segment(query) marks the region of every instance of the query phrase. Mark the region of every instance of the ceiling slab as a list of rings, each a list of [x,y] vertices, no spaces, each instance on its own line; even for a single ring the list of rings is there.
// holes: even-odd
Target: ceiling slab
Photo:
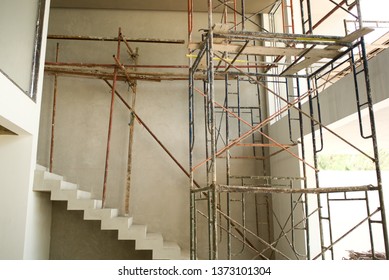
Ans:
[[[188,3],[186,0],[110,0],[51,0],[51,7],[56,8],[76,8],[99,9],[137,10],[145,10],[168,11],[186,11]],[[276,0],[245,0],[246,13],[256,13],[262,10],[266,12],[272,7]],[[207,11],[207,0],[194,0],[194,7],[195,11]],[[223,1],[213,0],[214,4],[214,7]],[[241,0],[237,0],[238,7],[240,7]]]

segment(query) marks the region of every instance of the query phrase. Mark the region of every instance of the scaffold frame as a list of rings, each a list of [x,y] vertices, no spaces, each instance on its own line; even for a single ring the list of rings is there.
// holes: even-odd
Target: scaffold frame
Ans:
[[[367,57],[364,36],[374,30],[364,26],[359,0],[351,1],[331,1],[334,7],[315,23],[310,14],[315,1],[299,0],[302,34],[295,34],[295,23],[296,1],[275,1],[269,9],[270,17],[281,10],[283,33],[270,32],[262,25],[254,20],[261,12],[249,14],[245,9],[244,1],[208,1],[208,24],[203,31],[201,42],[193,42],[193,0],[188,0],[188,26],[189,52],[195,59],[190,59],[189,78],[189,127],[190,167],[191,259],[230,259],[239,258],[247,248],[253,258],[266,259],[335,259],[335,246],[363,224],[368,227],[372,259],[376,259],[380,252],[376,251],[373,231],[380,231],[385,247],[385,254],[388,259],[389,249],[383,191]],[[367,158],[375,165],[376,184],[353,186],[323,187],[319,178],[318,157],[324,146],[323,131],[329,133]],[[354,78],[361,137],[371,143],[374,154],[369,154],[323,123],[320,105],[320,95],[327,86],[343,76],[349,72]],[[356,200],[365,202],[366,215],[339,238],[334,236],[331,219],[331,204]],[[342,11],[353,16],[357,22],[357,29],[343,37],[318,35],[314,34],[317,27],[330,20],[336,11]],[[272,177],[268,159],[281,153],[294,158],[301,167],[301,177]],[[290,143],[279,143],[268,133],[268,125],[284,117],[288,118]],[[232,173],[232,160],[251,160],[254,165],[260,162],[262,174],[247,176]],[[199,104],[197,93],[203,98],[205,137],[203,141],[205,159],[198,161],[199,137],[196,133],[199,122],[196,112]],[[276,195],[289,196],[291,210],[283,225],[273,209],[272,198]],[[257,96],[257,104],[252,104],[248,114],[243,99],[244,83],[250,84],[252,95]],[[317,219],[320,251],[311,247],[312,218]],[[261,198],[265,204],[265,225],[259,218],[258,202]],[[247,208],[254,207],[256,230],[251,229],[246,220],[252,219]],[[273,96],[279,103],[271,113],[267,106],[267,96]],[[361,118],[361,109],[368,109],[369,122],[367,129]],[[280,241],[289,243],[289,250],[285,253],[276,246]],[[232,245],[235,241],[244,245],[239,253],[233,252]],[[379,197],[379,202],[374,207],[369,199],[372,192]],[[251,148],[252,154],[232,152],[239,148]],[[195,78],[200,73],[204,74],[201,90]],[[234,94],[237,100],[232,104],[231,90],[232,84],[238,88]],[[304,237],[304,245],[296,244],[296,236]],[[246,202],[250,195],[256,201],[250,206]],[[267,227],[267,235],[261,234],[260,227]],[[363,86],[365,102],[359,101]],[[299,146],[299,154],[292,151],[292,146]],[[279,236],[275,238],[273,228],[278,227]],[[306,156],[308,148],[313,155],[312,159]],[[342,198],[331,197],[338,193],[343,194]],[[311,135],[310,144],[305,140],[307,135]],[[241,208],[233,206],[237,199]],[[251,94],[246,86],[244,95]],[[308,206],[314,200],[316,208]],[[200,182],[201,187],[195,186],[194,181]],[[363,84],[359,81],[358,76],[363,76]],[[356,199],[352,193],[362,194]],[[242,17],[242,22],[237,22],[238,15]],[[223,7],[221,14],[215,10]],[[254,31],[247,28],[252,23]],[[257,120],[252,118],[254,110]],[[281,86],[286,93],[280,93]],[[305,81],[305,87],[300,86]],[[204,237],[206,231],[209,237]]]

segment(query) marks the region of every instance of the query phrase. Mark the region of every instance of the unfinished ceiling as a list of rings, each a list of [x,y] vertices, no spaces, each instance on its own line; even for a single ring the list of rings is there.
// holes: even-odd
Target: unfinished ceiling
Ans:
[[[85,8],[108,9],[118,9],[141,10],[175,11],[187,11],[188,0],[111,0],[51,0],[51,6],[55,8]],[[263,10],[264,12],[276,2],[276,0],[244,0],[246,12],[251,13],[255,13]],[[194,3],[194,7],[196,11],[207,11],[207,0],[196,0]],[[223,1],[221,0],[213,0],[213,6],[216,7]],[[237,5],[241,6],[241,0],[237,0]]]

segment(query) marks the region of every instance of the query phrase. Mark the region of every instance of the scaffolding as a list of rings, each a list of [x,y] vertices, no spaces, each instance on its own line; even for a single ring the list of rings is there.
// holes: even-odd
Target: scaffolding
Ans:
[[[198,33],[194,32],[196,7],[193,0],[188,0],[188,51],[189,65],[140,65],[138,61],[139,51],[131,46],[132,42],[150,44],[184,44],[184,40],[172,40],[143,38],[133,39],[125,37],[119,28],[118,36],[111,37],[49,35],[50,40],[67,40],[109,42],[117,43],[117,52],[111,64],[59,62],[59,44],[54,62],[46,62],[45,72],[54,76],[54,96],[51,128],[50,171],[53,167],[53,153],[55,145],[57,77],[62,75],[101,79],[110,88],[111,97],[102,198],[104,206],[106,195],[114,97],[119,99],[130,112],[127,178],[125,208],[128,215],[131,182],[134,124],[139,123],[159,145],[190,181],[190,250],[192,259],[338,259],[337,247],[356,232],[363,231],[363,237],[370,243],[371,259],[381,259],[383,255],[377,248],[379,243],[384,243],[384,256],[388,258],[389,249],[383,191],[368,65],[367,59],[388,47],[387,32],[370,46],[366,46],[364,36],[371,33],[374,28],[388,27],[388,22],[366,22],[362,20],[359,0],[325,1],[333,5],[319,18],[313,17],[312,13],[319,1],[305,0],[256,1],[267,4],[262,6],[253,1],[201,0],[208,5],[208,25]],[[136,112],[137,81],[166,81],[189,80],[189,170],[177,160]],[[323,185],[319,165],[320,156],[327,145],[328,134],[375,165],[375,178],[366,184],[329,186]],[[356,129],[366,145],[372,146],[368,152],[346,136],[334,130],[327,121],[328,111],[320,104],[328,87],[347,75],[352,77],[359,125]],[[339,12],[352,17],[341,24],[345,29],[345,36],[319,35],[315,32]],[[346,223],[348,227],[337,228],[336,218],[339,205],[347,210],[351,204],[358,204],[358,210],[364,213]],[[126,82],[131,90],[130,103],[118,92],[116,82]],[[286,138],[272,132],[272,125],[283,122],[282,133]],[[129,56],[130,64],[123,64],[121,57],[123,43]],[[284,164],[278,172],[277,164]]]
[[[190,234],[191,259],[237,259],[241,258],[266,259],[334,259],[339,257],[337,246],[359,229],[370,245],[371,259],[383,258],[376,248],[379,241],[384,244],[385,256],[389,258],[389,249],[382,183],[366,48],[364,36],[372,32],[373,28],[365,27],[362,19],[360,1],[328,1],[332,6],[320,19],[314,18],[311,11],[323,2],[307,0],[293,1],[284,0],[274,1],[257,12],[246,8],[246,1],[203,0],[208,3],[208,26],[204,28],[199,42],[193,41],[194,3],[188,0],[188,30],[190,63],[189,74],[189,90],[190,204],[191,223]],[[375,176],[371,183],[358,185],[323,186],[318,160],[326,144],[327,134],[335,138],[367,159],[374,164]],[[358,116],[360,138],[372,148],[370,153],[335,131],[325,121],[327,110],[321,107],[322,92],[329,86],[347,74],[353,75],[355,100]],[[346,36],[316,35],[316,30],[338,13],[343,13],[353,18],[354,29],[350,33],[345,20]],[[335,221],[339,203],[346,209],[352,204],[357,204],[363,215],[355,219],[351,212],[347,229],[337,229]],[[283,120],[287,123],[284,130],[288,137],[280,140],[272,136],[270,125]],[[274,159],[281,157],[294,165],[294,171],[279,175]],[[298,17],[301,21],[301,34],[296,34]],[[363,111],[367,111],[367,124],[363,119]],[[381,42],[379,49],[385,48],[387,42]],[[198,75],[204,75],[202,82],[197,80]],[[278,202],[287,210],[280,211]],[[266,23],[262,14],[268,14]]]
[[[58,76],[77,77],[87,79],[98,79],[104,81],[105,85],[109,88],[111,96],[109,107],[107,137],[105,153],[104,171],[101,196],[102,202],[102,207],[106,208],[107,188],[108,177],[110,176],[109,171],[113,117],[115,111],[114,102],[117,98],[128,110],[130,116],[129,129],[127,172],[125,191],[123,195],[124,201],[124,211],[126,216],[130,215],[130,195],[133,159],[133,145],[135,132],[134,128],[136,123],[143,127],[151,137],[169,157],[181,171],[189,177],[189,173],[186,169],[167,148],[136,111],[136,107],[137,85],[138,81],[145,81],[154,82],[187,80],[187,75],[181,71],[187,69],[188,65],[173,65],[169,64],[163,65],[142,65],[138,63],[139,55],[139,48],[134,48],[131,43],[180,45],[184,44],[184,40],[148,38],[128,38],[122,32],[120,27],[117,36],[113,37],[86,36],[72,35],[48,35],[48,39],[57,42],[56,48],[55,61],[45,61],[45,73],[54,77],[54,84],[51,123],[49,161],[49,169],[51,173],[55,164],[54,159],[56,132],[58,128],[56,121],[58,86]],[[109,42],[116,43],[116,54],[113,55],[113,63],[109,64],[105,63],[61,62],[59,58],[60,46],[60,41],[103,42]],[[127,84],[130,91],[130,99],[128,102],[125,95],[119,92],[118,87],[119,81]],[[168,72],[168,70],[179,70],[175,72]],[[122,61],[130,61],[126,65]],[[123,53],[126,53],[126,58],[123,58]]]

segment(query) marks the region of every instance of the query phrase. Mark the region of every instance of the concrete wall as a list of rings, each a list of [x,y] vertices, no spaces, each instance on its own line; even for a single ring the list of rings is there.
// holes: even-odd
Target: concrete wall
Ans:
[[[1,12],[10,15],[19,20],[19,24],[15,29],[9,28],[14,37],[14,41],[7,42],[6,47],[20,52],[20,57],[16,60],[18,68],[17,85],[0,72],[0,124],[17,134],[16,136],[0,135],[0,151],[2,155],[0,161],[0,194],[0,222],[2,226],[0,232],[0,259],[41,259],[48,258],[49,231],[51,211],[47,198],[32,191],[33,179],[36,159],[39,123],[40,105],[43,71],[42,64],[39,73],[41,78],[38,87],[37,103],[33,102],[20,87],[31,78],[31,59],[33,51],[33,40],[29,40],[30,36],[34,38],[35,33],[27,27],[36,26],[36,19],[37,1],[7,1],[2,3]],[[24,44],[20,44],[21,39],[14,36],[20,31],[19,35],[28,37]],[[12,9],[17,6],[22,13],[12,12]],[[43,39],[41,53],[45,52],[45,41]],[[10,27],[9,22],[0,25]],[[1,53],[9,55],[10,51]],[[47,24],[48,12],[45,19]],[[49,2],[44,9],[48,9]],[[30,56],[24,55],[30,52]],[[45,31],[42,37],[45,38]]]

